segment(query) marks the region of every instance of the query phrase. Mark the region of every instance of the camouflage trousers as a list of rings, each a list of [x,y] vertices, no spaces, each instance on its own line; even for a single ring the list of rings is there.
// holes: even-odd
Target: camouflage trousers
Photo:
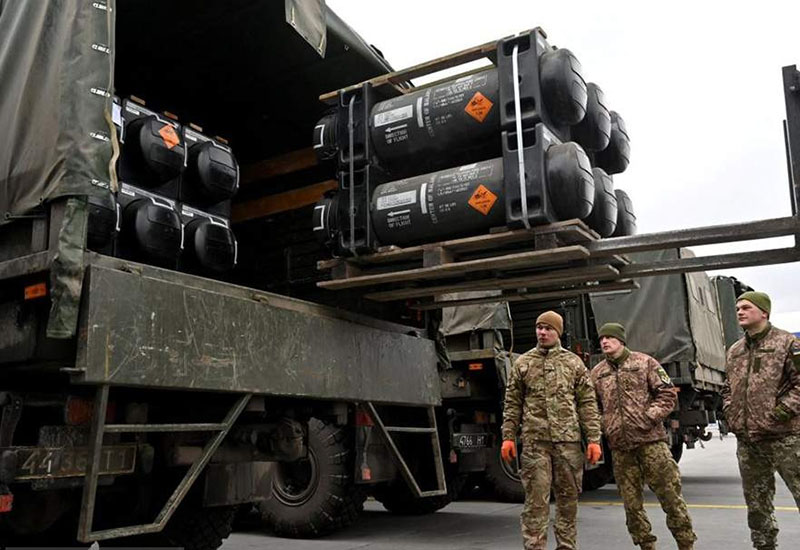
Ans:
[[[774,550],[777,546],[777,535],[779,531],[774,513],[775,479],[776,472],[781,476],[792,494],[800,511],[800,435],[791,435],[779,439],[753,442],[742,439],[737,440],[737,454],[745,499],[748,509],[748,525],[751,531],[751,538],[754,548],[761,550]]]
[[[581,444],[577,442],[555,443],[536,441],[523,441],[520,474],[525,492],[525,502],[521,516],[521,527],[525,550],[545,550],[549,520],[551,487],[555,495],[556,503],[556,515],[554,528],[558,550],[575,550],[577,546],[577,519],[578,497],[581,490],[584,460]]]
[[[691,548],[696,538],[686,504],[682,496],[680,472],[667,444],[662,441],[643,445],[630,451],[613,450],[613,469],[619,491],[623,500],[626,517],[626,525],[635,545],[654,543],[657,539],[652,532],[652,527],[644,508],[643,491],[645,482],[655,494],[667,516],[667,525],[680,548]]]

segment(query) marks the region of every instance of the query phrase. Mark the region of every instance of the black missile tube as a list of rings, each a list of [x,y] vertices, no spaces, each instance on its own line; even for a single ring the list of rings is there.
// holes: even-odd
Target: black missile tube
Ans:
[[[605,149],[596,153],[594,159],[595,166],[602,168],[605,172],[611,175],[623,172],[629,164],[630,156],[630,142],[626,126],[624,121],[618,113],[611,111],[611,131],[609,144]]]
[[[497,157],[502,154],[500,135],[503,130],[515,132],[515,93],[520,95],[520,116],[524,129],[543,122],[561,142],[575,141],[592,151],[600,150],[608,142],[610,117],[602,99],[602,92],[595,84],[588,88],[582,76],[581,64],[568,49],[552,49],[536,31],[527,36],[502,41],[498,48],[498,68],[493,68],[386,100],[367,104],[366,125],[362,120],[362,105],[356,105],[354,124],[368,133],[368,161],[395,177],[402,177]],[[314,148],[320,160],[338,159],[340,170],[346,167],[350,158],[348,122],[350,115],[346,98],[340,98],[339,106],[320,120],[314,129]],[[517,46],[519,89],[515,91],[511,68],[514,56],[512,44]],[[359,134],[354,144],[356,158],[363,153],[364,139]],[[571,138],[571,128],[582,122],[577,138]]]
[[[379,185],[373,192],[370,210],[373,230],[379,242],[384,245],[406,245],[480,234],[493,227],[507,226],[504,170],[502,157]],[[546,198],[560,219],[586,218],[592,210],[595,190],[589,160],[581,148],[575,143],[550,145],[545,154]],[[338,233],[347,230],[339,222],[347,223],[346,208],[339,202],[341,196],[325,198],[317,204],[314,216],[314,229],[321,241],[330,246],[336,247]]]
[[[601,169],[595,167],[593,171],[594,187],[595,191],[594,204],[590,215],[583,220],[602,237],[608,237],[612,235],[616,229],[618,214],[618,206],[612,178]]]
[[[625,191],[617,189],[615,192],[617,198],[618,208],[618,214],[616,228],[612,236],[617,237],[635,235],[637,231],[636,218],[633,208],[632,202],[629,196]]]

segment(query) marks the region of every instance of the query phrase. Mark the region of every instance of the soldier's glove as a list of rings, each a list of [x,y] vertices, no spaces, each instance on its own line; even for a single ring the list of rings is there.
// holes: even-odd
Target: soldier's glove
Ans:
[[[588,462],[592,465],[596,464],[600,460],[602,456],[602,447],[597,443],[589,443],[587,447],[586,454],[586,458]]]
[[[782,404],[778,404],[773,411],[773,415],[776,420],[781,423],[787,422],[793,418],[793,413],[786,406]]]
[[[503,460],[510,463],[517,455],[516,442],[511,440],[504,440],[501,447],[501,456]]]

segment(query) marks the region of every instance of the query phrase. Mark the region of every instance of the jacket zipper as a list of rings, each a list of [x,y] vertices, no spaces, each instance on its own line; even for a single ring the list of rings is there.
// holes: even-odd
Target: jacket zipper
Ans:
[[[623,421],[622,424],[624,427],[624,414],[622,405],[621,388],[619,377],[619,373],[621,365],[622,364],[614,366],[616,382],[617,398],[617,405],[621,421]],[[623,429],[622,434],[623,438],[628,446],[630,446],[630,442],[629,440],[627,431]]]
[[[748,359],[747,372],[744,381],[744,406],[743,410],[745,434],[749,434],[748,422],[749,420],[749,378],[751,374],[755,347],[750,347],[748,354]]]

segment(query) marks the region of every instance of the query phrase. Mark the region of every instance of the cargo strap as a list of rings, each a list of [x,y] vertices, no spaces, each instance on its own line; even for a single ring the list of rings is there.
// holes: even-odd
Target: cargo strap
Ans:
[[[519,45],[515,43],[512,53],[512,69],[514,97],[518,164],[520,192],[523,224],[527,230],[531,228],[528,216],[528,211],[523,144],[521,103],[520,98],[519,71],[519,64],[518,55]]]
[[[358,256],[355,245],[355,193],[354,184],[355,180],[354,171],[354,111],[355,94],[349,99],[348,110],[349,167],[349,210],[350,232],[350,251],[354,256]]]
[[[415,497],[420,498],[447,495],[447,488],[445,478],[434,408],[426,407],[428,425],[423,427],[401,426],[386,426],[373,403],[367,401],[366,405],[370,415],[377,426],[391,452],[391,456]],[[436,478],[436,488],[423,491],[393,438],[392,433],[417,434],[429,437],[432,448],[432,454]]]
[[[249,401],[252,394],[246,394],[239,397],[221,423],[139,424],[105,424],[108,404],[109,385],[100,385],[96,393],[89,446],[89,456],[78,528],[78,540],[85,543],[127,536],[156,533],[162,530],[179,506]],[[195,460],[165,504],[153,523],[128,526],[99,531],[92,531],[104,435],[108,433],[171,433],[190,432],[217,432],[206,444],[201,454]]]

